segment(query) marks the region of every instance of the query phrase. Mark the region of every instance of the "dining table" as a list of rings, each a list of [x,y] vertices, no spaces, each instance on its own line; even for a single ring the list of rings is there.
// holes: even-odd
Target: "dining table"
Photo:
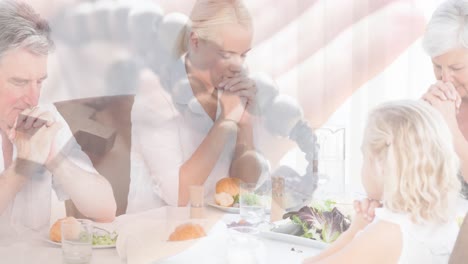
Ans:
[[[95,225],[110,231],[116,231],[119,236],[115,247],[107,248],[93,248],[91,264],[144,264],[148,263],[161,264],[189,263],[216,264],[282,263],[301,263],[305,257],[318,254],[322,249],[295,243],[288,241],[271,239],[263,236],[259,233],[244,233],[228,226],[241,220],[239,214],[226,212],[210,207],[205,208],[204,217],[197,220],[202,222],[207,231],[207,236],[193,241],[169,242],[167,238],[170,231],[177,223],[190,219],[188,216],[190,208],[186,208],[187,215],[178,219],[168,218],[168,207],[163,207],[140,213],[132,214],[126,214],[119,216],[111,223]],[[41,232],[33,232],[9,238],[0,238],[0,263],[11,264],[27,264],[36,263],[59,264],[63,263],[61,246],[51,242],[48,238],[48,229]]]

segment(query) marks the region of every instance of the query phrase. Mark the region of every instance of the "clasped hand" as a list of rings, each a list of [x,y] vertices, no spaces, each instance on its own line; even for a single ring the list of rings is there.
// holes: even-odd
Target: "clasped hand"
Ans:
[[[432,85],[431,85],[427,92],[422,96],[422,99],[429,103],[438,110],[443,116],[450,126],[456,127],[456,115],[460,107],[462,100],[459,94],[453,84],[449,82],[439,81]]]
[[[245,116],[246,109],[248,113],[252,113],[255,106],[256,88],[255,82],[247,76],[245,72],[242,72],[231,78],[226,78],[219,84],[217,88],[224,91],[220,99],[222,107],[222,117],[226,119],[232,120],[238,123],[243,121],[242,120]]]
[[[14,125],[9,134],[9,137],[17,148],[17,158],[34,162],[41,165],[47,165],[55,156],[57,152],[54,143],[57,132],[61,129],[61,124],[55,121],[54,117],[51,112],[42,109],[38,107],[25,109],[18,117]]]

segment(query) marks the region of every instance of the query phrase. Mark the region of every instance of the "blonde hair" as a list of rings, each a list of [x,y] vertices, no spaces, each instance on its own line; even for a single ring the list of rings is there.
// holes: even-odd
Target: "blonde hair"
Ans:
[[[188,51],[189,39],[192,32],[196,33],[201,39],[208,40],[215,40],[216,34],[214,29],[221,25],[232,24],[238,24],[247,28],[252,28],[252,19],[250,13],[241,0],[198,0],[195,4],[190,16],[190,21],[184,30],[182,31],[178,51],[178,56],[182,55]]]
[[[459,167],[459,161],[453,146],[452,135],[441,114],[424,101],[397,101],[384,104],[372,111],[369,117],[363,142],[363,149],[374,158],[381,173],[383,185],[383,203],[385,207],[394,212],[410,214],[412,221],[418,223],[423,221],[436,222],[446,222],[453,215],[457,196],[461,185],[457,175]]]

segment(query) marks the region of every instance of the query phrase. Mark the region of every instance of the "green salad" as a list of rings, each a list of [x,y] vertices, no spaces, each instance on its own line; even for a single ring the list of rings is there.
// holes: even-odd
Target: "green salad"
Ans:
[[[100,228],[99,230],[101,231],[93,233],[93,240],[92,242],[93,246],[111,246],[116,244],[116,241],[118,236],[116,232],[115,231],[111,233],[107,231],[102,232]]]
[[[296,212],[289,212],[284,215],[283,219],[289,218],[294,223],[301,227],[302,231],[299,236],[328,243],[332,243],[345,231],[350,227],[350,219],[338,210],[335,206],[335,202],[331,200],[328,200],[323,202],[316,202],[309,206],[305,206]]]

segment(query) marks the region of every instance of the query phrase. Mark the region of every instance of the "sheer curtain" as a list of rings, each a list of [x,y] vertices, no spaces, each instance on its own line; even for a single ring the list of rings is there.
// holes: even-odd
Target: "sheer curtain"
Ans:
[[[362,138],[368,112],[377,105],[386,101],[402,99],[419,99],[434,80],[431,61],[422,49],[421,40],[425,25],[435,9],[442,1],[429,1],[366,1],[354,1],[352,12],[341,14],[350,16],[343,19],[356,20],[346,26],[329,41],[324,37],[316,39],[323,42],[320,48],[307,58],[291,67],[286,73],[275,77],[282,92],[295,97],[302,105],[305,110],[305,115],[315,128],[345,128],[344,162],[343,177],[336,171],[331,174],[338,179],[328,179],[332,184],[323,184],[318,191],[322,194],[338,191],[337,185],[343,184],[345,190],[352,195],[356,192],[363,193],[360,177],[362,155],[360,150]],[[296,168],[302,173],[306,166],[303,154],[295,147],[284,155],[280,163],[289,165]],[[322,4],[322,16],[325,35],[328,27],[333,29],[332,21],[327,20],[327,9],[336,1],[316,1],[311,7]],[[368,14],[356,19],[356,5],[368,7]],[[299,36],[291,46],[302,47],[301,42],[306,38],[313,38],[315,34]],[[342,84],[349,82],[341,90],[331,86],[335,84]],[[341,167],[341,161],[337,160],[328,167]],[[307,28],[311,25],[299,24],[297,28]],[[376,2],[389,2],[375,8]],[[318,105],[314,107],[307,104],[307,100]],[[375,40],[383,37],[385,41]],[[309,91],[304,93],[304,86]],[[358,46],[365,45],[364,50]],[[335,101],[329,97],[336,97]]]
[[[252,50],[248,55],[247,63],[251,72],[265,72],[277,82],[280,92],[295,97],[301,106],[308,121],[314,128],[331,127],[345,129],[344,178],[347,186],[359,186],[361,160],[360,145],[367,114],[370,109],[381,102],[396,99],[417,99],[434,80],[429,57],[424,54],[420,42],[421,37],[428,19],[441,0],[297,0],[293,1],[275,0],[244,0],[252,15],[254,27],[254,37]],[[42,102],[68,100],[80,96],[93,97],[114,94],[120,92],[107,90],[104,85],[109,65],[124,58],[135,58],[128,45],[120,43],[94,42],[74,50],[58,41],[57,54],[50,56],[50,80],[45,84]],[[306,167],[302,153],[289,144],[274,144],[266,151],[274,169],[280,163],[290,165],[301,173]],[[195,0],[147,0],[158,4],[166,14],[177,12],[189,15]],[[31,1],[38,8],[47,9],[46,1]],[[82,5],[91,5],[89,1],[75,1],[75,9]],[[131,72],[122,72],[121,77],[132,77]],[[144,2],[139,0],[131,3]]]

